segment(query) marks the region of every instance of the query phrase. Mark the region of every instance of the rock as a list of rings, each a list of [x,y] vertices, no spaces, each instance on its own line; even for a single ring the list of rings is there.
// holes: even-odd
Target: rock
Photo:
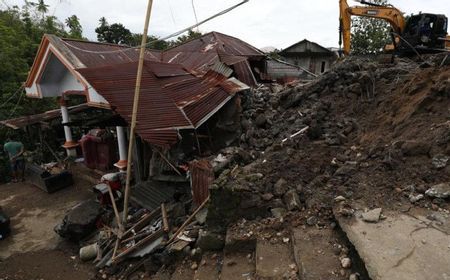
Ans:
[[[382,208],[378,208],[371,210],[362,214],[362,219],[366,222],[371,223],[375,223],[379,222],[382,210]]]
[[[242,149],[239,149],[238,152],[239,158],[244,164],[248,164],[252,162],[253,160],[253,156],[252,158],[251,154],[246,151]]]
[[[91,200],[87,200],[73,207],[69,212],[64,218],[61,224],[57,225],[54,229],[61,237],[67,238],[74,241],[78,241],[82,239],[90,234],[96,230],[96,224],[98,219],[102,213],[102,209],[98,202]]]
[[[301,203],[298,195],[296,191],[297,190],[290,190],[284,195],[283,199],[286,206],[289,211],[302,208],[301,207]]]
[[[298,186],[297,184],[296,190],[298,194],[303,194],[304,190],[304,189],[303,185],[299,184]]]
[[[354,172],[357,169],[354,166],[350,165],[345,165],[339,168],[338,168],[334,174],[336,176],[347,176]]]
[[[198,212],[195,216],[196,221],[201,225],[203,225],[206,221],[207,216],[208,212],[208,208],[204,208]]]
[[[267,119],[265,115],[263,114],[259,114],[261,115],[258,115],[255,121],[255,124],[259,127],[264,127],[267,122]]]
[[[450,183],[442,183],[432,186],[430,189],[426,191],[426,195],[430,196],[431,197],[445,199],[450,197]]]
[[[250,174],[246,176],[246,180],[252,182],[254,182],[264,177],[264,175],[260,173],[253,173],[255,174]]]
[[[432,164],[435,169],[441,169],[446,167],[448,162],[450,159],[450,157],[445,155],[437,155],[432,158]]]
[[[341,202],[346,200],[347,199],[343,196],[338,196],[333,200],[336,202]]]
[[[82,247],[79,251],[80,260],[84,261],[85,262],[93,259],[97,256],[99,248],[97,244],[98,243],[93,243],[93,244]]]
[[[273,200],[271,199],[275,196],[274,195],[270,193],[266,193],[262,195],[261,196],[261,197],[264,201],[268,201]]]
[[[446,218],[441,214],[437,212],[434,212],[426,216],[427,220],[435,221],[441,225],[445,224],[446,220]]]
[[[425,197],[423,196],[425,195],[421,194],[415,196],[412,194],[408,196],[410,197],[409,198],[411,203],[415,203],[419,201]]]
[[[431,146],[429,143],[416,141],[405,141],[401,147],[401,149],[402,153],[406,156],[411,156],[428,155],[429,152],[431,148]]]
[[[288,190],[287,181],[282,178],[281,178],[275,183],[274,188],[274,190],[273,191],[276,196],[283,196],[287,191]]]
[[[283,218],[285,215],[287,211],[285,210],[287,209],[281,208],[273,208],[272,207],[271,212],[273,216],[274,217],[278,219]]]
[[[359,280],[360,278],[358,273],[354,273],[356,274],[352,274],[349,276],[349,280]]]
[[[352,263],[350,258],[345,258],[341,259],[341,265],[342,267],[347,269],[351,267]]]
[[[198,264],[194,262],[191,266],[191,268],[192,270],[196,270],[198,268]]]
[[[241,200],[240,207],[240,208],[245,209],[253,208],[258,206],[261,204],[261,200],[262,201],[260,196],[256,194],[248,193],[249,194],[245,194]]]
[[[223,236],[219,234],[213,233],[207,230],[200,230],[196,245],[201,249],[204,251],[215,251],[222,250],[224,246],[225,242],[225,240]]]
[[[306,222],[309,226],[313,226],[317,224],[318,220],[316,216],[312,216],[308,218]]]

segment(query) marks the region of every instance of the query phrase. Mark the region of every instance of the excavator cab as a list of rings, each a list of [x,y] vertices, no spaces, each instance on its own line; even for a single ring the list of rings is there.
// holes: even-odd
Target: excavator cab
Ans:
[[[413,52],[412,47],[414,47],[417,51],[430,53],[431,52],[445,49],[445,39],[447,35],[448,18],[444,15],[431,14],[423,13],[424,14],[413,15],[408,19],[404,30],[402,34],[403,40],[398,47],[400,52]]]

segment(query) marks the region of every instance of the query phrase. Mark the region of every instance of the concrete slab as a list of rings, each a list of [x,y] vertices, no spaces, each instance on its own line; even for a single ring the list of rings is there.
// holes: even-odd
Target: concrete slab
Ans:
[[[365,263],[367,270],[372,280],[407,280],[416,279],[439,280],[450,280],[450,238],[449,234],[434,227],[430,223],[424,222],[425,218],[421,219],[408,215],[396,213],[385,213],[386,219],[375,224],[363,222],[361,218],[355,218],[349,219],[336,215],[341,227],[347,235],[349,239],[354,245],[359,254]]]
[[[221,272],[220,279],[225,280],[229,279],[233,279],[240,280],[238,279],[247,280],[251,280],[255,279],[255,264],[254,259],[252,253],[250,256],[252,257],[248,258],[248,253],[241,253],[236,252],[232,253],[226,253],[223,260],[222,270]]]
[[[300,280],[315,280],[319,279],[336,280],[344,279],[344,277],[340,275],[341,264],[339,258],[335,253],[337,247],[335,242],[336,238],[331,229],[321,229],[309,227],[305,229],[299,228],[292,229],[292,240],[295,260],[299,269]]]
[[[221,266],[221,258],[219,258],[217,254],[211,253],[210,252],[204,254],[200,263],[197,270],[195,272],[193,280],[215,280],[219,279],[219,274]]]
[[[290,244],[271,244],[270,242],[258,240],[256,248],[256,274],[259,279],[290,279],[288,278],[296,275],[296,266],[291,249]]]

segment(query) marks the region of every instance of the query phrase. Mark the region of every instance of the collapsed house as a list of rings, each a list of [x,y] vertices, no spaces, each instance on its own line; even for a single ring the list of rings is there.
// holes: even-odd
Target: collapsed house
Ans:
[[[301,68],[281,61],[271,59],[258,49],[239,39],[217,32],[212,32],[165,51],[146,50],[141,92],[141,99],[137,120],[137,135],[133,165],[137,183],[152,181],[188,182],[184,170],[192,159],[209,156],[215,151],[239,140],[241,134],[240,123],[240,96],[236,94],[245,92],[261,83],[277,81],[289,81],[307,78],[309,74]],[[71,158],[83,157],[85,165],[90,168],[108,171],[115,167],[123,170],[127,165],[127,126],[131,119],[136,72],[139,49],[118,45],[60,38],[53,35],[44,35],[25,85],[28,98],[59,98],[60,110],[4,121],[3,125],[16,129],[34,125],[38,126],[56,118],[61,118],[60,128],[65,140],[63,146]],[[77,116],[90,111],[91,117],[87,122],[85,115]],[[146,197],[145,191],[138,196]],[[100,132],[105,128],[108,133]],[[152,187],[147,185],[143,190]]]

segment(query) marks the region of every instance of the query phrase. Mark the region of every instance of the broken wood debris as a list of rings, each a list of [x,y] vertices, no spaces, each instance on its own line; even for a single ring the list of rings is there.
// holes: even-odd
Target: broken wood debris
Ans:
[[[164,250],[168,252],[178,251],[182,250],[191,243],[196,241],[197,237],[192,233],[198,231],[198,221],[195,220],[196,215],[208,204],[209,197],[189,215],[184,220],[180,226],[176,227],[174,223],[176,216],[172,217],[174,214],[174,204],[162,203],[160,207],[150,212],[147,210],[132,211],[127,223],[123,223],[124,229],[115,228],[105,226],[99,235],[97,242],[89,245],[97,247],[96,254],[94,262],[98,268],[102,268],[106,266],[117,266],[129,258],[140,257],[150,254],[156,250]],[[115,273],[116,276],[130,273],[130,267],[123,265],[120,273]],[[187,202],[181,202],[184,208]],[[188,204],[193,203],[191,199]],[[132,268],[137,269],[137,267]]]

